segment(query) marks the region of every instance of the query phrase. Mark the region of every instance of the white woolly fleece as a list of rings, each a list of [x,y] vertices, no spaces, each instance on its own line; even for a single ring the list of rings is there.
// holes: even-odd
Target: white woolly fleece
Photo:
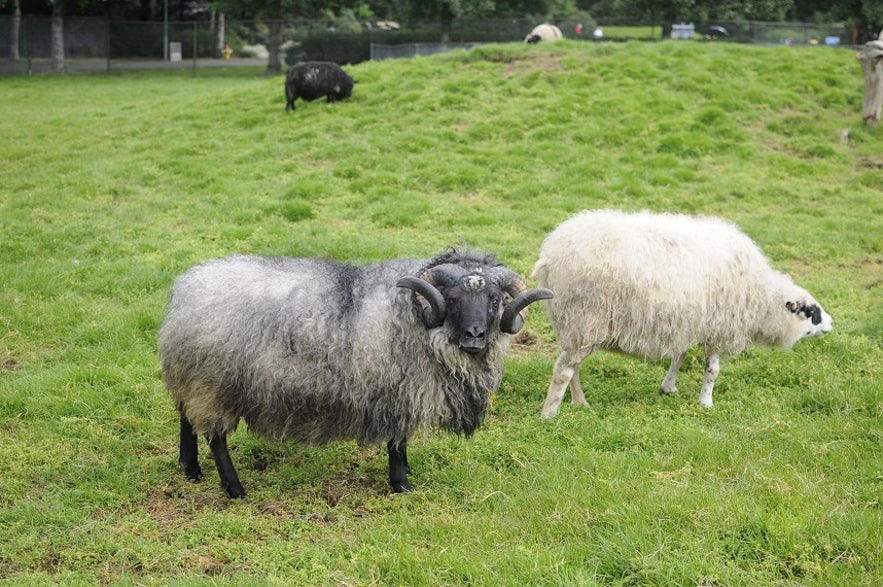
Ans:
[[[610,349],[649,359],[676,358],[696,343],[703,346],[707,356],[739,353],[755,343],[787,348],[803,337],[831,330],[831,318],[819,307],[821,322],[813,325],[809,316],[789,309],[789,301],[796,307],[818,306],[817,302],[787,276],[773,270],[757,245],[732,224],[718,218],[644,212],[635,213],[603,210],[580,213],[560,224],[545,240],[531,275],[556,295],[546,302],[563,353],[571,367],[596,349]]]

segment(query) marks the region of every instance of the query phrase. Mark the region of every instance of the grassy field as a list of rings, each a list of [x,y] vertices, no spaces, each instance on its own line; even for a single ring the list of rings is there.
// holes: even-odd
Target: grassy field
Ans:
[[[300,103],[286,116],[281,77],[240,70],[0,79],[0,547],[0,585],[705,585],[883,585],[883,131],[860,124],[863,76],[852,51],[689,43],[560,43],[553,45],[501,45],[430,58],[367,63],[348,68],[359,81],[350,101]],[[700,409],[701,356],[689,354],[674,397],[657,393],[667,365],[600,353],[584,363],[581,376],[591,408],[566,405],[552,422],[538,417],[556,354],[553,333],[541,307],[532,313],[483,428],[469,441],[437,432],[419,436],[409,446],[414,494],[388,494],[385,450],[348,443],[310,448],[259,441],[242,426],[230,441],[249,499],[230,502],[202,445],[206,480],[191,483],[177,470],[177,416],[159,377],[155,340],[173,277],[204,258],[244,252],[368,261],[400,256],[424,257],[464,243],[494,251],[515,270],[528,275],[545,233],[579,209],[610,208],[716,214],[733,220],[758,242],[776,267],[793,275],[834,316],[835,332],[784,352],[758,348],[723,363],[712,410]]]

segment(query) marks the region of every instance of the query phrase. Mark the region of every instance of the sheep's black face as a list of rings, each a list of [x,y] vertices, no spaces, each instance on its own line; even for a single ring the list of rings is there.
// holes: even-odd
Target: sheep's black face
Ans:
[[[353,82],[347,79],[341,86],[337,93],[338,99],[342,100],[351,97],[353,90]]]
[[[396,285],[413,291],[414,309],[427,330],[444,327],[449,341],[463,352],[474,355],[480,354],[502,334],[515,334],[523,327],[526,307],[539,300],[552,298],[554,294],[550,290],[542,288],[526,290],[522,279],[515,273],[501,265],[488,266],[487,259],[484,264],[476,263],[467,268],[455,263],[441,262],[421,272],[421,277],[405,276],[400,278]],[[450,253],[442,256],[444,260],[456,253]]]
[[[486,348],[491,337],[496,335],[503,292],[490,284],[481,275],[471,274],[466,276],[457,284],[446,289],[444,293],[446,310],[445,323],[450,336],[451,343],[456,345],[463,351],[470,354],[479,354]]]

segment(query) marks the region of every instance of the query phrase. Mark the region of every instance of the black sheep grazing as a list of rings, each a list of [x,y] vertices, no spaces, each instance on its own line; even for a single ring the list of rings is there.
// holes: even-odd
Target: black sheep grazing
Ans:
[[[295,101],[298,97],[310,102],[326,95],[327,102],[335,102],[351,96],[355,81],[338,64],[327,62],[302,62],[291,67],[287,73],[285,83],[286,105],[286,112],[295,108]]]

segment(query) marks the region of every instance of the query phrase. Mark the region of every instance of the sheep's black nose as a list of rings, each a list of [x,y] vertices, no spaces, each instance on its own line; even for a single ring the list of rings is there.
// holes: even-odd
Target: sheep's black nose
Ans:
[[[484,328],[474,327],[469,327],[465,329],[461,342],[460,347],[463,351],[471,354],[475,354],[483,350],[486,345],[486,331]]]
[[[484,340],[485,336],[485,329],[478,327],[470,327],[465,330],[465,335],[467,338],[480,339]]]

